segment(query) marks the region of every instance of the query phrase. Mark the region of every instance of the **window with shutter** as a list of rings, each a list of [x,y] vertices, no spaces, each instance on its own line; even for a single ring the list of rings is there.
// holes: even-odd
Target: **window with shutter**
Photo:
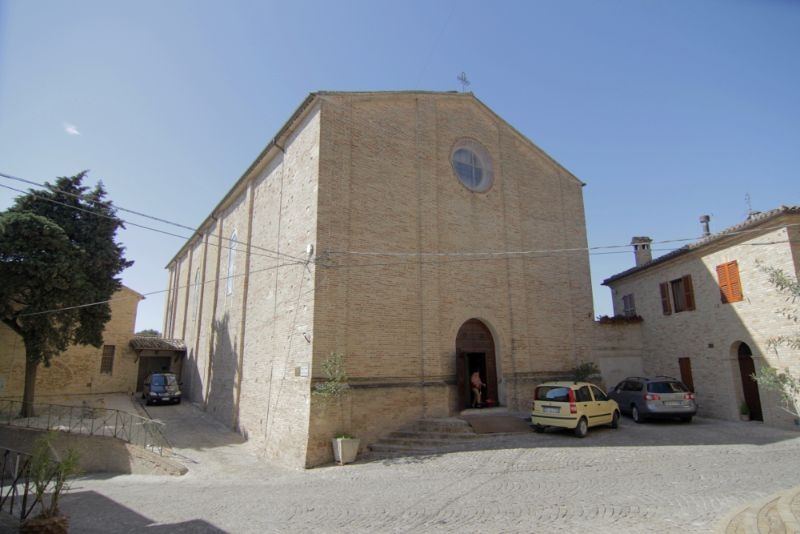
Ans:
[[[695,300],[691,275],[686,275],[681,278],[662,283],[660,285],[662,308],[665,315],[668,315],[673,312],[676,313],[695,310]]]
[[[633,294],[628,294],[623,296],[623,315],[627,317],[632,317],[636,315],[635,303]]]
[[[671,308],[669,292],[669,287],[668,283],[664,282],[659,285],[661,297],[662,306],[662,310],[664,315],[670,315],[672,311]]]
[[[722,303],[729,303],[741,301],[743,297],[737,260],[719,265],[716,268],[719,283],[721,299]]]
[[[682,279],[684,294],[685,310],[690,311],[695,310],[695,301],[693,291],[693,287],[691,275],[685,275]]]

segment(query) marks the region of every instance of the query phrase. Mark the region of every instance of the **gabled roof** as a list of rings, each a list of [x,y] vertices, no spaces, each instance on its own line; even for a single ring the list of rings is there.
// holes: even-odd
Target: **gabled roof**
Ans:
[[[456,91],[397,90],[399,91],[320,91],[310,93],[302,102],[287,121],[274,136],[237,181],[231,187],[212,211],[167,264],[167,268],[182,256],[187,249],[195,244],[197,240],[216,219],[216,214],[222,211],[231,198],[235,197],[240,188],[251,179],[253,173],[266,158],[276,150],[284,151],[280,142],[289,136],[294,130],[308,111],[321,99],[327,96],[355,96],[374,97],[397,95],[409,96],[416,95],[428,95],[455,98],[471,99],[490,115],[505,125],[525,142],[531,145],[568,176],[582,186],[586,185],[547,153],[492,110],[471,92],[460,93]]]
[[[633,274],[664,263],[689,253],[718,243],[723,239],[732,237],[740,233],[750,231],[762,226],[766,223],[784,215],[800,215],[800,206],[779,206],[781,207],[765,212],[755,213],[749,216],[744,222],[730,227],[718,233],[703,238],[696,242],[684,246],[659,257],[645,264],[634,267],[605,279],[601,284],[606,285]]]

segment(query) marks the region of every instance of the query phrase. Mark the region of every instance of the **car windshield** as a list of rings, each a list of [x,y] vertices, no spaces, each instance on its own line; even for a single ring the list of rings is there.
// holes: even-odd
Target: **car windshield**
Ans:
[[[653,382],[648,384],[648,392],[655,393],[661,393],[665,394],[670,393],[680,393],[689,391],[687,387],[680,382],[670,381],[665,382]]]
[[[153,375],[151,379],[151,385],[160,386],[171,385],[175,385],[177,382],[175,375],[167,374],[160,374],[156,375]]]
[[[569,402],[569,388],[556,386],[540,386],[536,391],[536,400],[544,401],[544,400],[560,402]]]

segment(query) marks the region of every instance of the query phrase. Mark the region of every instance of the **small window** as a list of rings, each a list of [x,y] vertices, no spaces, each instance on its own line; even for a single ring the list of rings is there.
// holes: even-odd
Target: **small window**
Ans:
[[[607,401],[608,399],[607,395],[601,390],[598,388],[594,386],[591,387],[591,388],[595,401]]]
[[[231,234],[227,269],[226,292],[229,295],[233,293],[235,272],[235,265],[237,241],[237,232],[235,231]]]
[[[623,295],[623,315],[627,317],[634,317],[636,314],[635,303],[633,294]]]
[[[193,292],[192,315],[192,319],[194,322],[197,318],[197,315],[199,303],[200,287],[200,268],[198,268],[195,273]]]
[[[588,386],[583,386],[575,391],[575,396],[576,402],[591,402],[592,400],[591,394]]]
[[[480,143],[471,139],[461,139],[455,145],[451,154],[451,165],[457,177],[464,186],[475,192],[485,192],[491,187],[493,179],[492,162],[488,152]]]
[[[623,389],[625,391],[631,391],[638,392],[642,391],[643,387],[643,383],[636,381],[627,381],[624,386]]]
[[[679,382],[655,382],[648,384],[648,392],[653,393],[661,394],[678,393],[688,392],[688,388],[683,384]]]
[[[691,281],[691,277],[687,275],[679,279],[670,282],[672,294],[675,313],[694,310],[694,303],[693,290]]]
[[[716,267],[720,291],[721,303],[729,303],[738,302],[743,300],[743,296],[737,261],[727,262]]]
[[[114,357],[115,353],[115,345],[104,345],[102,354],[100,370],[101,374],[112,374],[113,370]]]
[[[662,310],[664,315],[669,315],[674,311],[676,313],[694,310],[695,308],[692,280],[690,275],[686,275],[681,278],[667,282],[661,283],[659,286],[662,305]]]
[[[563,387],[551,387],[543,386],[536,389],[537,396],[536,400],[544,401],[563,402],[569,402],[569,388]]]

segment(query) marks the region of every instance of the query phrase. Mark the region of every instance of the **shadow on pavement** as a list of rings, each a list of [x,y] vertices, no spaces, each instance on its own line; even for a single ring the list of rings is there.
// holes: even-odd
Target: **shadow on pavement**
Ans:
[[[193,520],[177,523],[155,525],[152,520],[94,491],[73,492],[62,497],[61,508],[69,517],[69,532],[79,532],[85,534],[104,534],[112,532],[179,533],[226,534],[228,533],[203,520]]]

